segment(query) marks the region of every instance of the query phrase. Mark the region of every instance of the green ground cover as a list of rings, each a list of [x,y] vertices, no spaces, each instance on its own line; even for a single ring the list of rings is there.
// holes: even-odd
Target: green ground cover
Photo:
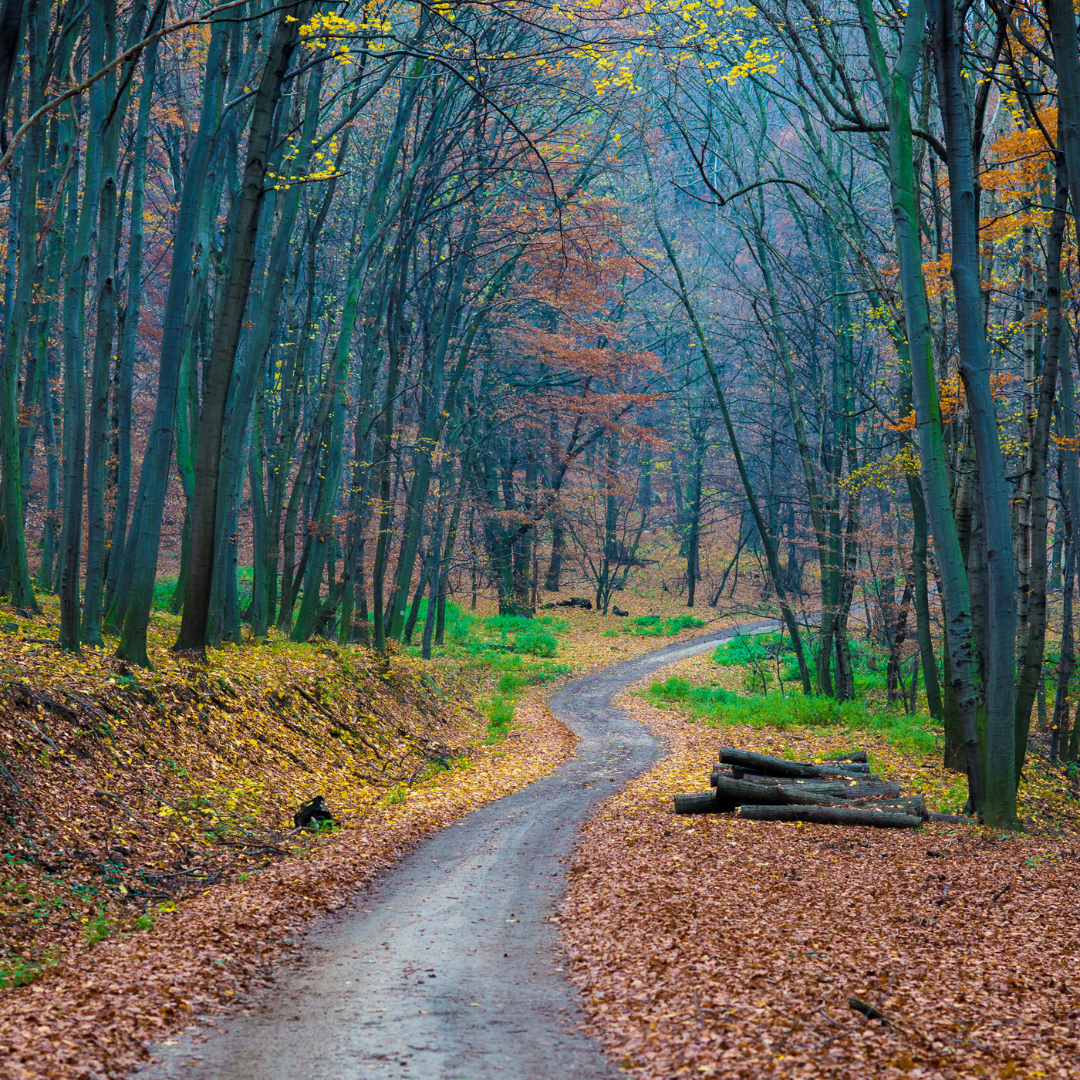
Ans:
[[[862,642],[851,642],[856,695],[852,701],[840,702],[831,697],[802,695],[798,667],[787,636],[778,633],[735,638],[716,647],[711,656],[718,667],[743,669],[741,692],[716,683],[696,684],[675,675],[650,685],[646,697],[657,705],[682,707],[691,718],[712,726],[738,725],[785,730],[802,727],[814,732],[841,729],[878,734],[898,750],[917,755],[931,754],[942,746],[943,730],[925,713],[905,714],[901,703],[869,702],[873,698],[883,698],[886,682],[884,667],[872,646]],[[811,634],[804,647],[811,656],[815,643]]]

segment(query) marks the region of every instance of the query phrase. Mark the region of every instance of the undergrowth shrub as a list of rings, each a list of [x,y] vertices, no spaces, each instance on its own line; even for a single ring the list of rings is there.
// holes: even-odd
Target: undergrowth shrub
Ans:
[[[472,626],[476,619],[457,604],[449,601],[446,604],[445,617],[444,640],[457,644],[463,643],[468,637]],[[426,607],[422,615],[426,621]]]
[[[164,576],[155,579],[152,604],[153,610],[158,611],[166,610],[175,590],[177,578]]]
[[[162,576],[155,579],[152,605],[153,611],[166,611],[175,591],[177,580],[176,576]],[[237,577],[238,596],[241,603],[241,607],[245,609],[250,605],[252,597],[254,576],[253,567],[239,567]]]
[[[496,685],[497,692],[501,694],[508,694],[515,697],[531,680],[525,675],[512,672],[506,672],[501,676]]]
[[[676,676],[670,676],[662,682],[654,682],[650,687],[648,692],[650,697],[658,701],[684,701],[688,695],[691,688],[689,680]]]
[[[737,636],[716,646],[711,655],[714,662],[723,667],[749,667],[744,683],[746,691],[753,693],[769,693],[777,679],[784,684],[798,685],[801,681],[801,675],[789,635],[778,633]],[[863,697],[885,690],[887,683],[887,653],[882,647],[874,645],[861,638],[849,637],[849,647],[856,695]],[[811,628],[802,630],[803,649],[809,667],[812,673],[815,666],[814,659],[818,646],[818,633]],[[835,669],[835,656],[831,663]]]
[[[55,966],[59,963],[58,955],[54,952],[48,952],[41,958],[34,960],[17,957],[11,957],[0,962],[0,989],[26,986],[32,982],[48,968]]]
[[[473,628],[480,620],[466,611],[453,601],[447,600],[445,605],[444,642],[451,645],[460,645],[467,641]],[[412,639],[415,645],[419,645],[427,618],[428,598],[426,597],[421,600]]]
[[[488,705],[488,742],[497,741],[506,735],[514,719],[515,697],[496,692],[491,699]]]

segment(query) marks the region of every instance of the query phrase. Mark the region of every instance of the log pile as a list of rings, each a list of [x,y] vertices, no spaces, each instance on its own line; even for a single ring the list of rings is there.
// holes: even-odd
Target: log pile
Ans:
[[[798,822],[892,828],[917,828],[930,818],[922,796],[901,796],[900,785],[871,774],[865,750],[814,763],[796,762],[732,748],[720,750],[718,765],[710,772],[711,791],[675,796],[675,812],[679,814],[714,813],[733,813],[748,820]]]

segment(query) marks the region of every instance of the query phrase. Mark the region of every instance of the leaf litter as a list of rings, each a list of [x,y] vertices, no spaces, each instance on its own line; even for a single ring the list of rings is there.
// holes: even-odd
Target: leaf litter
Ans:
[[[561,939],[589,1017],[590,1029],[636,1080],[694,1077],[859,1078],[1080,1077],[1080,846],[1074,829],[1019,836],[973,826],[930,825],[916,832],[742,821],[730,816],[676,817],[671,806],[675,792],[702,790],[721,744],[807,759],[853,749],[848,731],[704,726],[625,693],[619,703],[669,744],[669,757],[614,795],[584,827],[570,870],[570,890],[561,914]],[[876,769],[923,790],[931,807],[952,792],[952,780],[936,762],[904,756],[877,735],[859,733]],[[1046,790],[1030,797],[1031,806],[1046,808]]]

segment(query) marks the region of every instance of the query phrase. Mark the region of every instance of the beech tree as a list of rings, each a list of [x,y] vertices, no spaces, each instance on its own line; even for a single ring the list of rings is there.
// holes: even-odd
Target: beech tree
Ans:
[[[867,0],[825,11],[813,0],[730,11],[719,3],[541,9],[498,1],[464,8],[309,4],[5,0],[0,5],[0,201],[6,220],[0,384],[0,591],[26,612],[57,591],[61,648],[110,648],[128,663],[151,663],[149,629],[167,565],[181,651],[283,635],[431,651],[444,637],[448,596],[489,588],[501,612],[526,615],[568,588],[585,587],[602,612],[660,552],[679,563],[674,588],[690,607],[722,603],[748,561],[760,560],[762,599],[781,613],[806,692],[853,699],[856,618],[886,656],[888,700],[942,720],[946,761],[968,773],[971,809],[993,824],[1011,824],[1034,711],[1047,720],[1056,754],[1074,754],[1074,527],[1080,512],[1071,331],[1080,156],[1080,57],[1072,8],[925,3],[899,10]],[[1046,668],[1061,611],[1061,661]]]

